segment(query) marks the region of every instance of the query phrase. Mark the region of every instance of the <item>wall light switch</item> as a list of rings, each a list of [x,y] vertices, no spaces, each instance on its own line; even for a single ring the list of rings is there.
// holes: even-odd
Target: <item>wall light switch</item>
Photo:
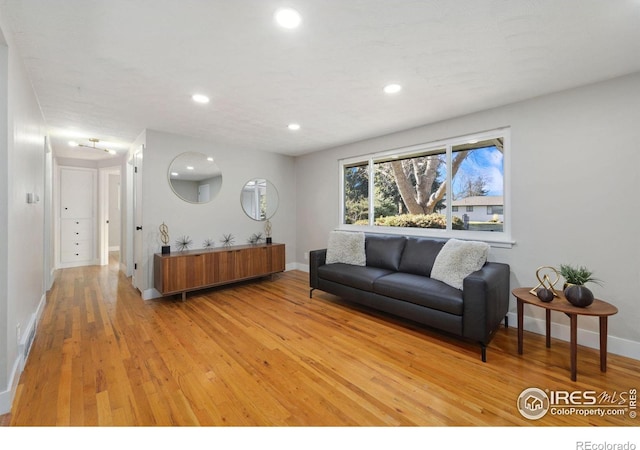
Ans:
[[[27,193],[27,203],[31,204],[36,203],[38,203],[40,199],[39,200],[39,196],[35,193]]]

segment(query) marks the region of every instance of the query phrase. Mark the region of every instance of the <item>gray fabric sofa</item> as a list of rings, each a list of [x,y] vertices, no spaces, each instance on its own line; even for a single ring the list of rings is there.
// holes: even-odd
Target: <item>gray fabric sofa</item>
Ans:
[[[377,234],[365,234],[366,266],[338,263],[326,264],[327,249],[310,251],[310,298],[315,288],[330,293],[349,301],[358,303],[480,344],[482,361],[486,362],[486,348],[503,319],[506,328],[509,297],[509,285],[510,267],[502,263],[488,262],[480,269],[464,278],[462,291],[430,277],[435,260],[447,239]]]

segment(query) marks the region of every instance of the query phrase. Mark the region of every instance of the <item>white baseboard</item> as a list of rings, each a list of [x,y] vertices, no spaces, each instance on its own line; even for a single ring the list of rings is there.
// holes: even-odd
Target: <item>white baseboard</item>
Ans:
[[[148,300],[162,297],[162,294],[152,287],[151,289],[147,289],[142,292],[142,299],[144,300]]]
[[[119,266],[119,270],[125,274],[125,276],[130,277],[131,275],[131,274],[128,270],[128,268],[125,262],[120,262]]]
[[[61,269],[66,268],[71,268],[84,266],[95,265],[100,265],[100,263],[99,259],[94,259],[90,261],[77,262],[67,263],[59,263],[57,268]]]
[[[610,353],[635,359],[640,361],[640,343],[633,341],[609,335],[607,343],[607,351]],[[590,348],[599,349],[599,332],[578,328],[577,333],[578,345],[582,345]],[[524,330],[543,335],[547,334],[545,320],[531,317],[524,315]],[[570,341],[570,328],[568,325],[552,322],[551,325],[551,337],[568,342]],[[517,328],[517,313],[508,313],[510,327]]]
[[[46,293],[41,296],[40,301],[36,310],[30,318],[28,323],[24,328],[17,350],[17,354],[12,366],[11,374],[7,385],[8,389],[0,393],[0,414],[10,413],[12,404],[17,388],[20,376],[24,368],[26,362],[25,355],[25,350],[32,345],[35,336],[35,332],[46,303]]]

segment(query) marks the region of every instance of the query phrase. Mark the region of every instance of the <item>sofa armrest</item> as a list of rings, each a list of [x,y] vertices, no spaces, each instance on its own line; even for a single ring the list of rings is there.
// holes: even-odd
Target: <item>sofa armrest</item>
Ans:
[[[309,265],[310,287],[313,289],[318,288],[318,274],[317,272],[318,268],[326,263],[326,255],[327,249],[321,249],[319,250],[314,250],[309,253]]]
[[[487,345],[492,335],[508,312],[509,294],[510,265],[502,263],[488,262],[483,268],[467,276],[463,281],[463,335],[468,338],[476,340]]]

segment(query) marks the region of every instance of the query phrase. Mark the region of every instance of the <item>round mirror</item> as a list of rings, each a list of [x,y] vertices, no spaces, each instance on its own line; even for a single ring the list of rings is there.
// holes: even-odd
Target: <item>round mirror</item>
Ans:
[[[275,213],[278,207],[279,199],[278,193],[274,185],[269,180],[256,178],[248,181],[244,186],[241,193],[241,204],[244,211],[251,219],[258,221],[264,221],[270,219]]]
[[[169,168],[168,175],[170,185],[175,194],[183,200],[192,203],[207,203],[217,195],[221,188],[222,182],[222,175],[220,169],[215,163],[213,157],[201,153],[193,152],[186,152],[177,156],[172,162]]]

